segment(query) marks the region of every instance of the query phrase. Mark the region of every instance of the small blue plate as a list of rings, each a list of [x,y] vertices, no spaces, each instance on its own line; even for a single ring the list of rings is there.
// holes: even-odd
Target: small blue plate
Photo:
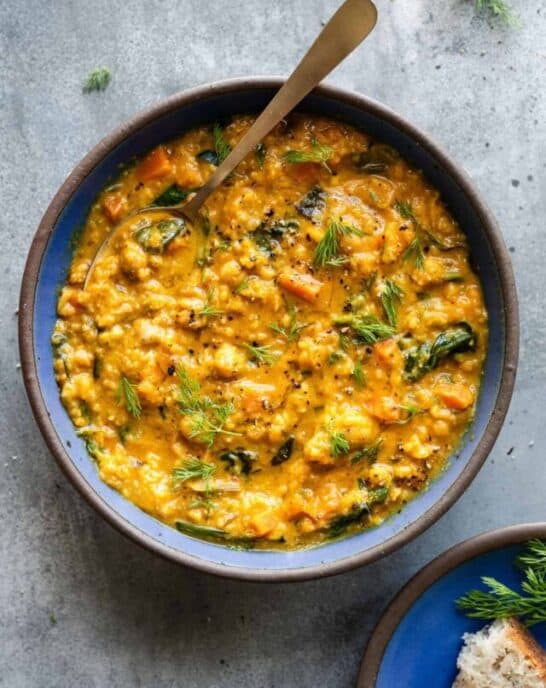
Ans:
[[[483,588],[480,580],[482,576],[494,577],[511,587],[519,588],[522,578],[521,572],[514,565],[515,558],[521,552],[523,543],[534,538],[546,539],[546,522],[514,526],[489,532],[466,541],[449,550],[422,569],[402,590],[388,607],[371,636],[363,658],[357,688],[451,688],[456,675],[456,660],[462,646],[462,635],[467,632],[474,632],[484,626],[484,622],[469,619],[455,607],[455,600],[472,589]],[[532,632],[539,643],[546,648],[546,623],[534,626]]]

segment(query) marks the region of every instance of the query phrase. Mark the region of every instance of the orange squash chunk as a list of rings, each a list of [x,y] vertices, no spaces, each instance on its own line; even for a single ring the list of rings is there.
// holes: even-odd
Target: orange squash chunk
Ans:
[[[440,383],[435,389],[436,394],[443,403],[448,407],[455,410],[464,410],[470,407],[474,401],[474,394],[468,386],[461,384]]]
[[[160,178],[165,176],[171,172],[171,165],[169,157],[164,147],[160,146],[146,156],[137,168],[137,176],[139,180],[145,182],[151,180]]]
[[[308,274],[294,272],[290,274],[286,273],[281,273],[278,278],[278,284],[284,289],[295,296],[309,302],[314,302],[319,295],[323,283]]]

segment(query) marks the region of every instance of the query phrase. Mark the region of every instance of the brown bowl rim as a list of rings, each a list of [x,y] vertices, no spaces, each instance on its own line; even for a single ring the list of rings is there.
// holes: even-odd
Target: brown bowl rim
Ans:
[[[145,533],[124,518],[98,495],[79,472],[54,428],[41,393],[34,353],[33,315],[36,287],[43,256],[50,236],[58,218],[73,193],[95,166],[121,142],[157,118],[197,100],[244,90],[277,89],[285,82],[284,77],[236,77],[195,87],[164,99],[140,112],[105,136],[76,166],[58,190],[42,218],[30,247],[22,279],[19,308],[19,346],[24,383],[33,413],[45,441],[61,469],[87,502],[113,526],[132,540],[170,560],[209,573],[235,579],[278,582],[307,580],[333,575],[370,563],[389,554],[413,539],[439,519],[463,493],[478,472],[493,446],[507,412],[515,381],[519,343],[519,320],[516,288],[510,257],[494,217],[483,201],[464,170],[458,165],[426,134],[386,106],[366,96],[328,85],[320,85],[313,92],[368,112],[401,130],[426,150],[453,178],[464,192],[479,218],[497,263],[506,316],[504,361],[495,409],[478,444],[462,472],[440,499],[415,521],[385,542],[345,558],[296,569],[238,568],[200,558],[161,543]]]
[[[418,571],[391,601],[373,630],[364,652],[357,681],[356,688],[374,688],[376,683],[384,653],[393,634],[408,611],[423,593],[447,573],[461,564],[482,554],[533,539],[546,537],[546,522],[533,522],[503,527],[482,533],[457,544],[441,554]]]

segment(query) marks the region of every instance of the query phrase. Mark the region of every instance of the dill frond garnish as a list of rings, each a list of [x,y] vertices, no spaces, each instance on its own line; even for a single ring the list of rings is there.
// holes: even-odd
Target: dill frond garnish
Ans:
[[[338,220],[331,220],[323,236],[316,247],[314,257],[314,264],[317,266],[335,266],[343,264],[346,259],[340,260],[339,255],[339,247],[340,237],[350,235],[363,236],[362,231],[356,227],[344,223]]]
[[[334,320],[334,324],[338,326],[347,326],[351,328],[358,341],[365,344],[374,344],[382,340],[392,337],[397,332],[393,327],[381,321],[374,315],[355,315],[347,316],[343,315]]]
[[[482,582],[489,590],[473,590],[460,598],[456,602],[457,607],[463,611],[471,618],[490,620],[512,617],[518,617],[523,624],[528,627],[546,621],[546,574],[545,570],[546,560],[546,541],[532,540],[526,544],[524,552],[516,559],[516,563],[524,566],[524,579],[521,585],[521,592],[516,591],[494,578],[486,576],[481,578]]]
[[[230,146],[225,139],[223,129],[217,122],[213,127],[213,143],[218,162],[216,163],[219,165],[227,158],[231,151],[231,147]]]
[[[482,12],[487,11],[494,17],[499,18],[501,22],[508,26],[518,26],[520,22],[516,14],[513,12],[508,3],[503,0],[476,0],[476,8],[477,12]]]
[[[190,439],[197,438],[209,447],[213,444],[218,434],[237,436],[241,433],[226,430],[224,426],[234,407],[232,402],[219,403],[206,396],[201,395],[199,383],[188,375],[187,371],[183,366],[179,366],[177,371],[180,393],[180,410],[182,414],[191,418]]]
[[[343,432],[335,431],[330,432],[330,450],[332,457],[337,458],[342,455],[349,453],[350,449],[350,444]]]
[[[287,328],[276,323],[270,324],[270,329],[286,338],[290,342],[296,341],[299,337],[302,330],[308,327],[309,323],[299,323],[297,320],[297,308],[293,305],[289,305],[288,307],[290,318]]]
[[[252,360],[268,365],[271,365],[278,359],[279,355],[276,351],[271,350],[271,345],[262,345],[262,346],[245,343],[244,345],[251,355]]]
[[[183,461],[180,466],[174,468],[173,473],[173,478],[176,483],[185,482],[189,480],[199,479],[207,481],[215,472],[218,468],[213,464],[207,463],[195,457],[191,457]]]
[[[126,377],[122,376],[116,391],[116,397],[119,404],[123,396],[123,398],[127,411],[137,419],[141,414],[142,409],[137,390],[135,387]]]
[[[249,287],[249,277],[247,276],[246,275],[243,279],[233,290],[235,294],[240,294]]]
[[[294,164],[311,162],[321,164],[329,173],[333,173],[327,163],[332,156],[333,151],[330,146],[319,143],[316,138],[313,138],[311,142],[311,151],[288,150],[283,157],[286,162]]]
[[[400,303],[404,295],[404,291],[393,281],[389,279],[385,279],[380,288],[380,293],[382,306],[388,321],[392,327],[396,327],[397,323],[396,303]]]
[[[110,82],[111,78],[111,73],[109,69],[105,67],[98,67],[91,71],[84,83],[83,90],[85,94],[95,91],[102,91],[106,89]]]
[[[213,287],[207,294],[207,300],[203,308],[199,312],[199,316],[212,317],[217,317],[223,314],[224,311],[216,307],[212,302],[214,298],[215,291]]]

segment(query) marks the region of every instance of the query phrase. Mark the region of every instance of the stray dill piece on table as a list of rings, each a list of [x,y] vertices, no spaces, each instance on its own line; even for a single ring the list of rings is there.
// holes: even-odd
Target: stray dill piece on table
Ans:
[[[476,0],[475,4],[477,12],[487,11],[494,17],[499,18],[506,26],[518,26],[520,22],[516,14],[513,12],[508,3],[503,0]]]
[[[111,77],[111,73],[109,69],[105,67],[98,67],[91,71],[84,83],[83,90],[84,93],[89,93],[95,91],[104,91],[110,83]]]
[[[123,398],[127,411],[137,419],[141,414],[142,409],[139,397],[136,388],[126,377],[122,376],[116,391],[116,398],[119,404]]]

